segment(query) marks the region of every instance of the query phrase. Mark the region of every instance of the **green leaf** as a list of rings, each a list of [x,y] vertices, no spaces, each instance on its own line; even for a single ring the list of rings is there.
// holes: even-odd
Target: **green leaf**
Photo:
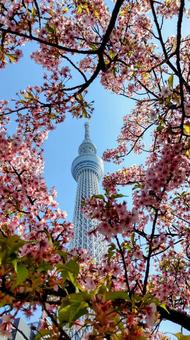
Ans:
[[[90,46],[89,47],[93,50],[97,50],[97,45],[92,43],[88,45]]]
[[[168,87],[171,89],[173,89],[173,84],[174,76],[172,75],[170,75],[168,79]]]
[[[52,269],[52,265],[50,265],[50,264],[46,262],[42,262],[39,266],[38,268],[38,272],[47,272],[47,271]]]
[[[33,97],[32,93],[25,91],[23,91],[22,94],[25,99],[29,100],[33,99]]]
[[[116,245],[112,243],[108,248],[108,257],[110,258],[114,256],[115,255],[117,250],[116,249]]]
[[[43,330],[39,330],[37,334],[35,336],[34,340],[39,340],[43,338],[43,337],[47,335],[51,335],[51,331],[47,329],[41,329]]]
[[[13,266],[15,270],[16,273],[17,271],[17,261],[19,260],[15,259],[12,261]]]
[[[135,304],[141,302],[142,302],[142,296],[137,294],[133,294],[131,298],[132,300]],[[151,303],[149,302],[153,300],[148,301],[147,296],[144,296],[143,301],[147,303]]]
[[[76,281],[76,279],[78,275],[79,271],[79,267],[78,263],[73,260],[70,260],[69,262],[65,264],[61,270],[62,276],[64,280],[69,280],[75,287],[77,286]]]
[[[76,100],[79,102],[83,102],[83,98],[82,94],[77,94],[76,96]]]
[[[31,13],[33,18],[34,17],[35,17],[37,13],[36,9],[34,8],[36,7],[32,7]]]
[[[0,237],[0,264],[4,264],[11,263],[17,258],[17,253],[18,251],[26,242],[21,239],[20,238],[19,236],[15,235],[8,238],[6,237]]]
[[[75,276],[73,277],[77,277],[79,272],[79,266],[77,262],[73,260],[70,260],[64,267],[64,269],[70,272]]]
[[[139,189],[140,189],[144,186],[140,183],[135,183],[132,189],[132,190]],[[158,130],[157,129],[157,131],[158,131]]]
[[[83,301],[80,302],[66,305],[67,306],[61,306],[58,312],[58,316],[60,323],[68,323],[72,324],[72,322],[78,319],[82,316],[86,314],[89,306],[87,302]]]
[[[120,194],[114,194],[110,197],[112,198],[116,199],[114,198],[119,198],[126,197],[126,195]]]
[[[58,251],[59,254],[64,261],[64,263],[67,259],[67,253],[66,252],[61,250],[62,251]]]
[[[77,9],[77,13],[80,14],[81,14],[83,10],[83,6],[81,5],[79,5]]]
[[[160,132],[166,127],[162,124],[161,124],[157,127],[156,131],[159,132]]]
[[[82,117],[85,118],[89,118],[89,115],[86,109],[84,107],[82,110]]]
[[[55,34],[56,32],[56,27],[52,25],[51,26],[48,24],[47,23],[46,28],[49,33]]]
[[[75,286],[76,281],[74,276],[73,273],[72,273],[68,271],[67,274],[67,279]]]
[[[114,292],[107,292],[105,295],[106,300],[110,300],[112,301],[118,299],[123,299],[128,301],[130,300],[129,297],[128,293],[124,291],[116,291]]]
[[[90,298],[91,298],[90,294],[86,292],[77,292],[79,293],[74,293],[69,295],[68,298],[72,305],[73,304],[77,304],[84,301],[85,302],[90,302]]]
[[[98,194],[96,195],[91,196],[94,198],[102,199],[103,200],[104,199],[104,195]]]
[[[0,267],[4,261],[3,262],[4,258],[6,258],[6,252],[4,251],[0,251]]]
[[[16,59],[15,55],[9,54],[7,54],[7,58],[8,57],[10,62],[13,63],[15,63],[17,61],[17,57]]]
[[[183,125],[183,132],[186,136],[190,136],[190,121],[187,122],[187,123]]]
[[[104,295],[107,293],[108,293],[108,289],[107,286],[103,285],[102,284],[99,288],[98,286],[97,294]]]
[[[123,246],[123,249],[125,249],[129,251],[133,250],[132,249],[132,247],[129,243],[125,242],[122,246]],[[131,237],[132,239],[132,236]]]
[[[159,303],[159,307],[161,307],[163,309],[169,314],[169,312],[165,304],[161,303],[160,305]]]
[[[167,98],[166,96],[165,103],[168,107],[171,103],[171,99],[169,95]]]
[[[185,152],[186,157],[190,158],[190,149],[187,149]]]
[[[113,51],[111,49],[109,55],[112,60],[113,58],[118,54]]]
[[[172,335],[177,336],[175,337],[179,340],[190,340],[190,335],[184,335],[181,333],[176,333]]]
[[[17,269],[17,284],[19,285],[23,283],[28,277],[28,269],[22,264],[18,264]]]

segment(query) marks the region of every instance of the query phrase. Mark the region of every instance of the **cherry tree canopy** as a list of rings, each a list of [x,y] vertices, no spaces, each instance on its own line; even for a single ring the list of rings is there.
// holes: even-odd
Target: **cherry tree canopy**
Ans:
[[[7,335],[15,327],[14,320],[20,310],[30,317],[39,307],[42,311],[42,319],[35,339],[70,339],[69,327],[76,332],[88,326],[85,339],[168,339],[159,330],[159,324],[164,318],[190,330],[190,233],[189,214],[190,98],[190,36],[184,33],[184,25],[188,23],[190,12],[187,0],[118,0],[108,3],[101,0],[0,0],[0,67],[17,62],[22,58],[22,48],[29,42],[33,42],[34,50],[30,57],[44,68],[44,75],[41,85],[28,87],[20,92],[11,103],[1,99],[0,106],[1,129],[0,134],[0,279],[1,333]],[[55,190],[48,191],[43,176],[43,142],[49,132],[70,113],[75,117],[90,117],[93,111],[93,104],[85,99],[88,88],[97,77],[105,89],[136,101],[134,110],[123,118],[123,124],[116,149],[105,151],[104,159],[120,163],[131,153],[147,153],[145,165],[126,168],[104,177],[105,195],[94,196],[85,203],[84,212],[88,217],[100,221],[93,233],[101,232],[110,243],[109,251],[100,264],[95,264],[83,250],[74,249],[71,253],[67,247],[73,232],[72,226],[66,219],[66,213],[57,208]],[[7,129],[8,122],[16,117],[17,126],[15,133],[10,136]],[[133,206],[131,210],[125,196],[127,186],[131,186]],[[147,132],[153,141],[147,146],[144,142]],[[172,21],[176,29],[172,36],[168,28]]]

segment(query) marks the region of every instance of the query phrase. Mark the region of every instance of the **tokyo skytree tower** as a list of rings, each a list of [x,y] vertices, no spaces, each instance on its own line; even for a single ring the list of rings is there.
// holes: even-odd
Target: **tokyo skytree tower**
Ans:
[[[74,222],[74,238],[72,244],[73,247],[79,248],[83,248],[87,249],[90,255],[98,262],[101,260],[102,256],[106,251],[106,243],[103,239],[103,237],[101,234],[97,234],[97,236],[89,235],[89,231],[95,227],[95,223],[85,218],[81,210],[82,206],[82,202],[84,199],[96,194],[98,194],[99,185],[98,184],[100,180],[103,175],[104,168],[102,159],[96,155],[96,147],[92,142],[90,138],[89,131],[89,124],[85,122],[85,137],[82,143],[79,147],[78,154],[79,154],[74,160],[72,164],[72,174],[77,183],[77,190],[75,206],[73,224]]]

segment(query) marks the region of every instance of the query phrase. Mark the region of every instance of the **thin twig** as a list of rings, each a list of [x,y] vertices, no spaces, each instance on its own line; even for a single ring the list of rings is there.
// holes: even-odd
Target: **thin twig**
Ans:
[[[119,250],[122,260],[122,262],[125,274],[125,278],[127,287],[128,289],[129,295],[130,297],[131,293],[129,282],[127,268],[126,266],[124,254],[120,244],[119,240],[117,236],[115,236],[115,237]]]

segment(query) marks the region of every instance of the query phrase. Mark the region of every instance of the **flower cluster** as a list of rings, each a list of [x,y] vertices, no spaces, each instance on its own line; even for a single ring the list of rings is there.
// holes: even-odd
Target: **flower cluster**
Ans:
[[[142,167],[138,166],[132,166],[129,168],[124,168],[112,174],[111,174],[104,176],[103,183],[104,189],[111,193],[116,193],[116,186],[120,186],[119,185],[123,186],[127,185],[140,184],[144,179],[144,171]]]
[[[139,195],[137,199],[139,205],[151,206],[158,207],[165,193],[179,187],[189,176],[190,170],[189,162],[186,156],[183,155],[183,145],[180,144],[176,145],[172,145],[166,144],[163,148],[161,155],[159,159],[155,158],[153,161],[153,157],[151,164],[148,168],[144,179],[143,190],[139,191]]]
[[[136,223],[138,219],[137,212],[134,210],[131,212],[128,211],[126,202],[121,203],[117,203],[115,199],[111,197],[106,200],[96,198],[92,196],[92,198],[86,201],[85,206],[83,210],[86,216],[91,219],[95,219],[100,221],[96,229],[90,232],[99,232],[103,234],[107,240],[110,240],[113,236],[118,234],[127,235],[131,232],[134,223]]]

